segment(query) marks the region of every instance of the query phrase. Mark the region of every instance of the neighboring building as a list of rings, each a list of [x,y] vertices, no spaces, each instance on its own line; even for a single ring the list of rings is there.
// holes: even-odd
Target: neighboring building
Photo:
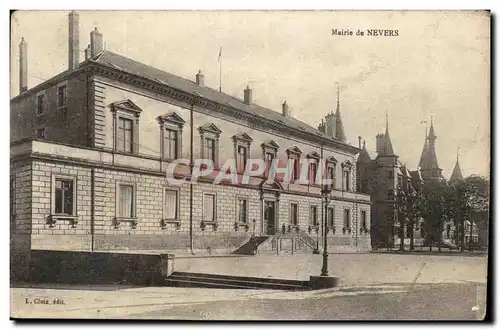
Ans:
[[[172,160],[182,158],[209,158],[215,161],[216,173],[227,159],[236,159],[238,171],[250,157],[263,159],[267,162],[278,158],[283,165],[290,159],[327,159],[328,176],[333,179],[332,199],[327,208],[329,227],[337,229],[328,233],[330,244],[361,250],[370,250],[370,201],[370,196],[356,191],[356,158],[361,149],[346,144],[338,102],[334,130],[318,130],[292,117],[287,103],[283,103],[281,113],[256,105],[252,99],[252,90],[247,87],[241,100],[204,86],[204,76],[200,71],[193,82],[103,49],[103,38],[96,28],[90,35],[91,41],[82,64],[78,59],[78,13],[69,15],[69,69],[29,90],[27,84],[27,42],[23,39],[20,46],[20,94],[11,100],[11,247],[13,264],[20,267],[27,262],[26,253],[29,249],[82,250],[119,250],[232,249],[243,243],[252,234],[274,235],[283,224],[305,231],[321,225],[324,210],[319,186],[279,182],[265,183],[267,177],[250,178],[249,182],[224,182],[218,186],[213,184],[214,175],[209,176],[195,184],[171,185],[166,181],[165,170]],[[189,177],[191,168],[187,165],[177,165],[176,177]],[[301,168],[295,165],[294,176]]]

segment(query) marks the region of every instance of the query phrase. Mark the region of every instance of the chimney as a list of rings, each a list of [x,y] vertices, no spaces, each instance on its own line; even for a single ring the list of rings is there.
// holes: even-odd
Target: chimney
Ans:
[[[289,117],[290,115],[289,107],[285,100],[283,104],[282,105],[282,115],[285,117]]]
[[[204,86],[204,76],[201,71],[200,69],[196,76],[196,84],[201,85],[199,86]]]
[[[246,88],[244,91],[244,103],[248,105],[252,104],[252,91],[249,87],[248,84]]]
[[[360,136],[358,136],[359,148],[360,150],[362,147],[362,137]]]
[[[68,47],[69,45],[68,54],[68,70],[72,70],[76,69],[79,63],[79,14],[74,11],[71,11],[68,16],[69,24],[69,30]]]
[[[98,30],[96,26],[94,30],[90,34],[91,45],[90,43],[91,49],[91,57],[95,56],[103,51],[103,39],[102,35]]]
[[[87,60],[91,58],[91,50],[90,43],[85,50],[85,60]]]
[[[20,61],[19,66],[20,64],[19,73],[20,71],[19,88],[20,86],[19,91],[20,94],[28,90],[27,83],[28,85],[27,78],[28,74],[27,73],[27,46],[28,46],[23,37],[19,45],[19,55]]]

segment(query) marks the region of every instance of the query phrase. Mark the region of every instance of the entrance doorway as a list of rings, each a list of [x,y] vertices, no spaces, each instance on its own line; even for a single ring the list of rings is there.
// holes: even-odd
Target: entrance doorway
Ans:
[[[276,208],[275,201],[264,201],[264,222],[266,226],[266,234],[270,235],[274,235],[276,232]]]

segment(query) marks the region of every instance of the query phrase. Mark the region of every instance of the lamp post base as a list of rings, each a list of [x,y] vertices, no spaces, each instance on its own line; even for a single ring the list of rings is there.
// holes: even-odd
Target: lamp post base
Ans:
[[[321,289],[332,288],[340,286],[340,279],[339,277],[331,276],[310,276],[309,287],[314,290]]]
[[[315,254],[320,254],[320,252],[318,248],[315,248],[312,253]]]

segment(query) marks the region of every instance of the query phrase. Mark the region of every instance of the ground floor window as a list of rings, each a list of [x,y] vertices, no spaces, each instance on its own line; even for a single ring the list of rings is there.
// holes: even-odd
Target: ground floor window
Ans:
[[[215,194],[206,194],[204,195],[203,204],[203,214],[204,220],[208,222],[212,222],[216,220],[216,207],[215,209],[216,203],[216,198]]]
[[[118,218],[135,218],[135,186],[130,184],[119,184],[118,199]]]
[[[247,223],[247,216],[248,212],[247,205],[248,202],[247,199],[242,198],[238,198],[238,219],[239,223]]]
[[[298,204],[296,203],[291,203],[290,206],[290,221],[293,226],[298,226]]]
[[[329,207],[327,213],[328,226],[331,228],[334,228],[334,209],[333,207]]]
[[[312,225],[313,226],[315,227],[318,226],[318,212],[317,207],[316,205],[312,205],[310,208],[310,217]]]
[[[61,215],[76,216],[76,189],[75,178],[71,177],[64,177],[54,176],[53,179],[53,207],[52,214],[57,215]]]
[[[350,209],[344,209],[344,223],[343,223],[345,230],[350,229]]]
[[[165,189],[164,194],[164,210],[163,219],[170,220],[174,220],[178,219],[178,191],[176,190]]]

